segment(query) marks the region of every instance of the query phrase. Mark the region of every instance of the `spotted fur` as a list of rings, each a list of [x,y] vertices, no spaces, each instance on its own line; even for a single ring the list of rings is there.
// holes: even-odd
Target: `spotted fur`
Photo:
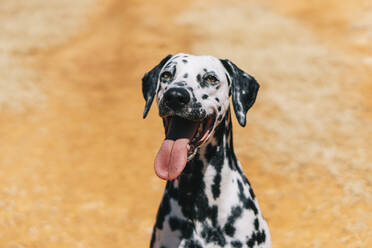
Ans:
[[[167,182],[164,194],[158,212],[152,235],[150,247],[155,248],[176,248],[235,247],[239,248],[248,247],[271,247],[270,235],[267,224],[261,214],[258,203],[251,186],[243,172],[240,164],[235,155],[233,147],[232,126],[228,96],[232,95],[232,101],[237,119],[243,127],[246,123],[246,114],[248,110],[254,103],[259,86],[255,79],[241,70],[229,60],[222,60],[209,56],[196,56],[184,54],[178,54],[174,56],[169,55],[143,78],[143,92],[146,102],[144,117],[146,116],[156,92],[156,97],[160,115],[178,115],[191,120],[201,120],[213,114],[216,118],[212,131],[208,139],[189,157],[185,169],[177,179]],[[163,98],[166,91],[175,87],[185,89],[190,97],[190,102],[181,109],[175,110],[168,106]],[[217,79],[213,82],[205,79],[210,75]],[[159,77],[165,72],[169,73],[169,77]]]

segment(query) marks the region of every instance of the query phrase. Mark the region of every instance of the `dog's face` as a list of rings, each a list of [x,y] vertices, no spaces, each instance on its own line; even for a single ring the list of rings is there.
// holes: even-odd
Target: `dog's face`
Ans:
[[[159,115],[164,118],[176,115],[183,118],[196,121],[201,121],[207,118],[212,118],[217,121],[221,120],[227,109],[229,104],[228,97],[229,99],[230,82],[226,71],[219,59],[209,56],[195,56],[183,54],[179,54],[169,60],[160,71],[157,93],[157,101],[159,108]]]
[[[162,60],[160,64],[143,77],[143,92],[146,102],[144,117],[146,116],[155,95],[157,100],[160,115],[163,119],[166,137],[155,161],[155,169],[159,177],[170,180],[176,178],[182,171],[187,161],[195,155],[199,147],[208,142],[215,129],[223,119],[229,107],[229,97],[232,93],[234,109],[239,122],[243,127],[245,123],[245,115],[255,100],[259,85],[252,77],[242,71],[228,60],[221,60],[211,56],[196,56],[184,54],[179,54],[172,56],[170,55]]]

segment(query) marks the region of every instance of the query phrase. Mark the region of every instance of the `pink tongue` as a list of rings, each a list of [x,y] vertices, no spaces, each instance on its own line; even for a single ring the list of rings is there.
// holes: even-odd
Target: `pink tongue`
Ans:
[[[156,156],[154,164],[155,171],[158,176],[163,179],[168,180],[173,180],[177,178],[181,173],[185,167],[187,162],[187,155],[188,151],[187,146],[195,133],[197,129],[199,124],[195,122],[183,119],[179,117],[171,117],[169,123],[168,131],[166,135],[166,138],[163,142]]]
[[[177,178],[181,173],[186,166],[187,158],[187,144],[189,143],[189,139],[183,138],[175,141],[167,139],[163,141],[162,145],[156,156],[154,165],[156,174],[161,178],[165,180],[172,180]]]

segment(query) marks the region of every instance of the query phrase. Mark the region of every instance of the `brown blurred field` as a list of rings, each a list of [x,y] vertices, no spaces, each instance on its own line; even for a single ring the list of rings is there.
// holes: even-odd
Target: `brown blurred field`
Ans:
[[[228,58],[258,79],[261,84],[258,101],[248,114],[248,124],[244,129],[235,124],[235,146],[245,171],[253,185],[272,233],[273,247],[372,247],[372,2],[368,0],[260,1],[188,1],[94,0],[49,0],[1,0],[0,8],[0,247],[9,248],[84,247],[147,247],[164,183],[154,175],[152,164],[163,134],[155,106],[146,120],[141,119],[144,103],[141,93],[141,77],[167,54],[179,52],[214,55],[223,58]]]

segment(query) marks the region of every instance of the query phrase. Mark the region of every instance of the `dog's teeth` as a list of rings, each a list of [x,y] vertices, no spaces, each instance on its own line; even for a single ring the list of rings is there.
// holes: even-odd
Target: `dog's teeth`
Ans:
[[[203,129],[202,125],[199,125],[199,127],[195,136],[195,137],[199,137],[203,130]]]

